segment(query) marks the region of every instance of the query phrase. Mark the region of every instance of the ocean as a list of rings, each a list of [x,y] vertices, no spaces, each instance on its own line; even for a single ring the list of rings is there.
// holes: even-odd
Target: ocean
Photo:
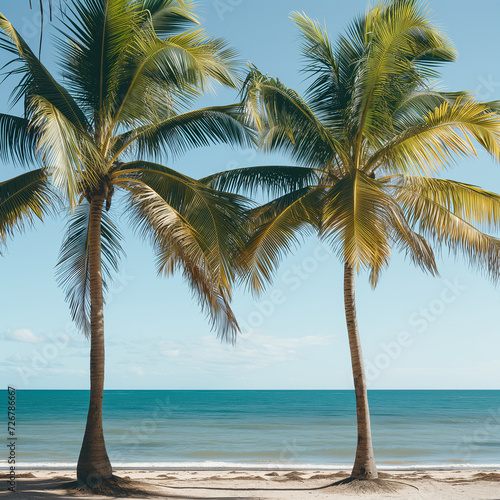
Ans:
[[[356,440],[354,392],[349,391],[136,391],[104,391],[104,428],[108,454],[115,467],[172,469],[177,468],[308,468],[312,469],[349,468],[353,462]],[[377,462],[381,469],[478,468],[500,468],[500,391],[395,391],[369,391],[374,447]],[[40,391],[18,390],[16,412],[17,468],[62,468],[75,466],[84,431],[88,400],[88,391]],[[0,468],[6,468],[6,457],[0,456]]]

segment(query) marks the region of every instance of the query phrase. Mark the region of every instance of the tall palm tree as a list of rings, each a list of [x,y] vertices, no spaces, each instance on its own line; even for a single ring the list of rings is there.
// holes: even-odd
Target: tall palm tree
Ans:
[[[233,254],[243,247],[246,236],[243,219],[247,205],[243,197],[216,191],[187,176],[151,160],[158,157],[173,158],[192,148],[217,143],[253,145],[251,130],[239,121],[239,105],[212,107],[190,111],[185,109],[214,81],[234,88],[237,83],[235,53],[222,40],[208,37],[197,25],[191,2],[180,0],[72,0],[62,21],[63,29],[54,48],[65,86],[49,73],[8,20],[0,14],[3,46],[14,55],[15,73],[22,77],[16,97],[24,98],[30,123],[37,132],[37,148],[52,175],[53,183],[63,191],[73,211],[58,263],[58,280],[65,290],[73,318],[90,339],[90,401],[86,428],[77,468],[77,479],[94,490],[114,483],[103,436],[102,407],[104,380],[104,341],[103,290],[118,262],[121,251],[120,234],[108,210],[119,192],[134,226],[140,234],[151,239],[157,255],[158,272],[167,275],[180,269],[222,337],[232,339],[238,328],[229,304],[231,286],[238,271]]]
[[[456,55],[449,40],[429,23],[428,14],[417,0],[394,0],[374,7],[352,24],[333,46],[323,26],[296,12],[292,17],[301,32],[305,69],[313,79],[304,99],[277,80],[264,76],[254,68],[250,71],[244,91],[248,112],[262,131],[262,148],[287,153],[297,164],[290,166],[251,167],[220,173],[202,180],[212,187],[224,190],[253,190],[263,187],[276,198],[251,212],[256,231],[249,242],[246,263],[250,288],[258,292],[270,281],[282,257],[299,243],[299,235],[315,233],[331,245],[344,266],[345,312],[355,388],[358,438],[354,465],[350,479],[376,479],[378,475],[373,452],[365,371],[356,316],[354,287],[356,270],[369,269],[371,282],[375,286],[381,271],[388,265],[392,249],[402,250],[411,261],[433,275],[437,272],[431,242],[437,247],[447,246],[453,252],[462,252],[470,263],[483,268],[495,279],[500,276],[500,240],[482,232],[500,226],[500,197],[474,186],[433,176],[457,159],[475,156],[474,141],[496,158],[500,157],[500,116],[493,110],[494,104],[476,102],[470,94],[437,92],[430,84],[439,63],[455,60]]]

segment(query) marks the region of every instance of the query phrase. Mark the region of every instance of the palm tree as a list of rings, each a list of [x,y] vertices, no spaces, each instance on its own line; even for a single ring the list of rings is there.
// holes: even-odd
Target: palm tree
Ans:
[[[211,107],[191,111],[185,110],[214,81],[232,87],[237,84],[235,54],[223,40],[208,37],[199,27],[190,2],[181,0],[72,0],[62,21],[63,31],[54,49],[66,86],[59,83],[42,64],[8,20],[0,14],[0,28],[3,32],[2,45],[14,55],[15,73],[22,77],[16,97],[24,99],[31,126],[37,131],[37,149],[52,174],[53,183],[64,192],[72,211],[67,234],[62,246],[57,274],[59,282],[65,290],[73,318],[90,340],[90,400],[86,428],[77,468],[77,479],[87,487],[104,490],[116,483],[105,446],[102,424],[102,405],[104,381],[104,340],[103,291],[118,263],[121,251],[120,234],[109,210],[118,191],[134,226],[142,236],[149,238],[155,248],[159,273],[168,275],[180,269],[222,337],[231,340],[237,331],[237,323],[229,305],[231,286],[238,271],[233,254],[244,246],[246,235],[243,220],[247,206],[244,198],[214,190],[187,176],[151,160],[163,156],[172,158],[190,149],[216,143],[254,144],[251,130],[239,121],[239,105]]]
[[[277,198],[250,212],[256,229],[249,243],[246,261],[248,282],[251,289],[259,293],[271,280],[281,258],[298,244],[300,235],[315,233],[330,244],[344,266],[345,312],[355,388],[358,438],[355,460],[350,479],[376,479],[378,475],[373,452],[366,381],[355,307],[355,270],[369,269],[371,282],[375,286],[381,271],[387,266],[393,248],[403,251],[412,262],[434,275],[437,271],[431,243],[465,255],[469,262],[484,269],[495,279],[500,276],[500,241],[482,231],[498,227],[500,222],[500,197],[474,186],[432,176],[459,158],[475,156],[473,140],[496,158],[500,157],[500,118],[488,103],[477,102],[467,93],[443,93],[432,88],[429,79],[435,77],[438,63],[455,60],[456,55],[449,40],[430,24],[428,14],[417,0],[394,0],[375,7],[354,22],[334,46],[321,25],[298,12],[291,16],[301,32],[305,69],[313,79],[304,99],[279,81],[263,75],[255,68],[250,71],[244,90],[247,110],[261,130],[263,150],[288,153],[297,165],[241,168],[207,177],[202,181],[217,189],[253,192],[262,187]]]

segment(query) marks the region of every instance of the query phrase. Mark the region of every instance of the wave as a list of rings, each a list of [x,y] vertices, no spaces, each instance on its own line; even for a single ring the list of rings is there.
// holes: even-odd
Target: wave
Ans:
[[[329,464],[285,463],[281,462],[267,463],[238,463],[206,461],[202,462],[114,462],[112,467],[116,470],[195,470],[199,471],[224,470],[250,470],[254,471],[277,470],[351,470],[352,465],[342,464],[335,465]],[[437,464],[418,464],[378,465],[378,469],[382,471],[434,471],[490,469],[500,469],[500,463],[480,464],[456,463],[443,465]],[[76,462],[16,462],[16,470],[63,470],[76,468]],[[10,467],[4,459],[0,463],[0,470],[6,470]]]

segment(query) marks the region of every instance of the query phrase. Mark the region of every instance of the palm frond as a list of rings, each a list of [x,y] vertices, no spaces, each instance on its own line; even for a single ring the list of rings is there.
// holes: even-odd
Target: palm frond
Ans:
[[[350,108],[351,124],[357,135],[356,157],[361,158],[362,138],[375,138],[386,132],[391,126],[387,111],[399,103],[400,99],[410,90],[423,85],[425,79],[436,75],[432,68],[439,62],[452,61],[456,58],[456,53],[448,39],[430,24],[428,14],[417,0],[392,1],[386,6],[375,7],[367,16],[366,31],[366,48],[363,62],[358,66],[357,85]]]
[[[51,188],[49,180],[50,174],[46,169],[42,168],[27,172],[6,181],[0,182],[0,243],[5,243],[6,238],[10,236],[16,231],[22,230],[27,226],[31,226],[36,219],[42,220],[56,201],[56,197]]]
[[[288,193],[260,207],[250,211],[249,216],[253,230],[246,249],[245,256],[246,280],[252,292],[261,293],[270,281],[284,255],[292,250],[298,245],[300,236],[305,236],[313,233],[319,229],[321,216],[319,207],[325,191],[321,188],[312,186],[299,189]]]
[[[158,121],[166,119],[197,97],[215,81],[233,87],[237,85],[236,73],[238,64],[235,58],[236,53],[223,40],[208,37],[203,29],[197,29],[171,36],[165,40],[159,39],[154,32],[143,32],[136,37],[128,52],[117,90],[117,97],[113,119],[114,125],[136,126],[145,117],[144,108]]]
[[[224,340],[233,342],[239,329],[236,319],[229,305],[230,295],[228,289],[220,284],[216,286],[216,277],[212,274],[210,264],[207,260],[202,239],[198,235],[196,229],[180,213],[175,210],[152,189],[146,185],[135,184],[130,187],[129,211],[134,227],[142,237],[150,239],[156,254],[157,271],[165,276],[180,271],[204,312],[209,316],[212,326]]]
[[[476,151],[472,141],[474,140],[496,158],[500,158],[500,115],[491,111],[487,105],[471,101],[462,102],[459,98],[452,106],[446,101],[425,116],[417,118],[412,126],[408,126],[405,131],[395,137],[373,154],[364,167],[366,171],[372,172],[377,168],[381,168],[385,171],[392,172],[416,173],[425,175],[451,164],[457,158],[476,156]]]
[[[320,233],[322,238],[331,244],[341,260],[356,269],[363,267],[367,269],[375,269],[377,274],[382,269],[387,266],[390,255],[390,222],[394,215],[391,209],[392,201],[379,182],[370,178],[358,170],[354,170],[350,175],[343,178],[332,187],[325,198],[322,224]]]
[[[17,53],[17,60],[21,65],[20,71],[23,75],[22,81],[18,88],[16,99],[18,100],[26,95],[37,95],[47,100],[63,116],[76,127],[83,131],[87,129],[88,123],[84,113],[78,106],[73,98],[65,88],[59,84],[31,50],[28,45],[11,24],[1,13],[0,16],[0,29],[16,47]]]
[[[338,57],[324,28],[316,21],[312,20],[302,13],[294,12],[290,17],[301,31],[302,37],[302,51],[306,64],[304,70],[313,81],[306,91],[306,99],[309,103],[312,110],[327,127],[336,131],[337,137],[342,134],[342,123],[343,115],[342,111],[346,108],[348,90],[342,79],[341,71],[346,69],[339,66],[343,63],[342,56]],[[355,71],[351,54],[350,61],[351,71]]]
[[[455,215],[467,221],[480,229],[488,231],[497,231],[500,227],[500,195],[482,189],[476,186],[447,179],[416,176],[392,176],[387,179],[394,188],[397,196],[401,191],[407,191],[418,193],[425,198],[433,201]]]
[[[26,118],[14,116],[14,115],[0,113],[0,158],[4,161],[13,160],[25,165],[35,161],[36,157],[37,131],[29,122]]]
[[[39,153],[51,170],[53,182],[57,187],[62,188],[67,196],[71,206],[75,206],[82,186],[94,186],[100,176],[105,172],[106,166],[100,153],[97,149],[92,139],[87,133],[83,133],[62,115],[57,108],[40,96],[31,98],[31,105],[35,115],[33,124],[39,132],[38,149]]]
[[[139,157],[146,155],[156,157],[163,155],[175,158],[193,148],[209,146],[211,144],[221,144],[238,145],[244,147],[252,147],[255,142],[255,133],[244,121],[241,114],[239,105],[227,105],[200,109],[176,115],[159,122],[150,124],[137,128],[116,137],[115,150],[115,156],[129,148],[133,149]]]
[[[229,305],[232,284],[241,272],[240,255],[246,242],[247,234],[244,217],[248,202],[242,197],[216,191],[197,181],[165,167],[148,162],[131,162],[123,166],[123,173],[117,172],[115,182],[129,190],[133,217],[142,234],[149,234],[156,251],[158,272],[168,274],[180,269],[195,292],[203,309],[210,315],[213,326],[224,339],[232,340],[239,329]]]
[[[438,274],[437,266],[433,250],[425,238],[413,230],[406,219],[406,215],[394,198],[390,196],[390,202],[388,206],[391,212],[390,227],[390,236],[391,242],[395,247],[404,252],[405,256],[409,259],[411,263],[434,276]],[[376,287],[378,275],[378,267],[372,267],[371,272],[372,285]],[[383,179],[378,182],[383,183]]]
[[[483,193],[469,186],[454,185],[448,181],[441,183],[434,183],[437,179],[427,179],[415,182],[413,178],[408,182],[403,179],[396,191],[395,197],[405,213],[410,225],[417,229],[419,233],[434,243],[438,249],[448,248],[450,252],[464,255],[469,264],[485,272],[494,280],[498,280],[500,276],[500,240],[480,230],[473,225],[472,221],[493,223],[497,228],[498,206],[499,197],[490,193]],[[454,197],[458,192],[463,198],[458,207],[454,206]],[[437,193],[436,189],[440,184],[443,188],[447,184],[443,193]]]
[[[194,13],[195,3],[191,0],[141,0],[140,10],[145,13],[145,17],[146,21],[151,23],[158,37],[165,38],[192,28],[193,24],[198,24],[198,18]]]
[[[261,128],[263,135],[262,143],[264,150],[268,151],[272,150],[290,154],[299,164],[311,166],[322,166],[326,163],[331,162],[338,156],[345,154],[342,146],[336,138],[332,136],[314,114],[305,101],[293,90],[289,89],[278,80],[266,77],[254,68],[248,75],[242,91],[243,99],[245,103],[247,116],[252,119]]]
[[[58,42],[61,54],[60,58],[63,74],[73,94],[78,97],[79,102],[84,103],[88,115],[93,117],[94,125],[99,131],[103,129],[109,117],[110,106],[114,103],[123,61],[136,35],[140,18],[136,2],[128,2],[124,0],[88,0],[84,2],[72,0],[68,12],[62,19],[63,25]]]
[[[266,194],[274,196],[280,196],[292,191],[295,191],[317,183],[319,175],[318,172],[313,169],[305,167],[287,166],[257,166],[234,169],[227,171],[216,173],[201,179],[200,182],[220,191],[239,192],[243,192],[250,197],[260,189]]]
[[[70,218],[67,231],[60,251],[59,258],[56,268],[56,276],[58,284],[65,292],[66,300],[69,304],[72,317],[77,326],[86,336],[90,336],[90,310],[91,306],[90,295],[89,252],[89,245],[90,203],[85,199],[75,210]],[[101,224],[102,275],[104,291],[111,285],[114,272],[118,270],[118,264],[123,252],[120,242],[122,238],[117,228],[113,222],[108,212],[102,212]]]

